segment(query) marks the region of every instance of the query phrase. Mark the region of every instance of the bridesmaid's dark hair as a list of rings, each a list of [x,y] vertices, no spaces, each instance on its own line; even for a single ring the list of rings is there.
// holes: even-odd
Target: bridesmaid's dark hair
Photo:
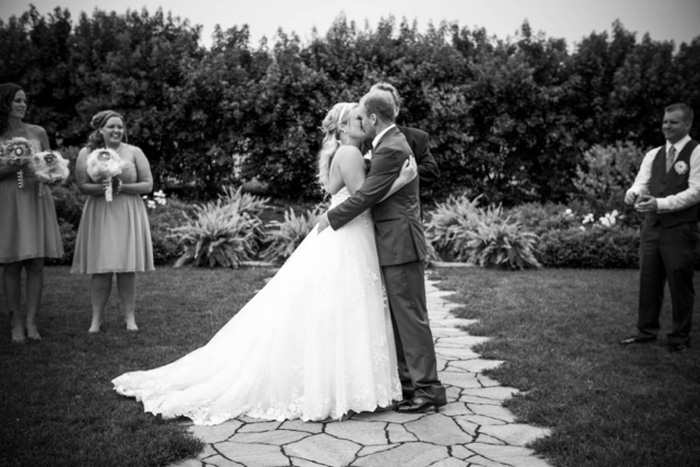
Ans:
[[[115,117],[120,118],[124,126],[123,140],[126,144],[128,141],[126,126],[126,122],[123,116],[117,112],[112,110],[104,110],[95,114],[92,118],[90,124],[91,128],[94,130],[88,137],[87,147],[92,151],[96,149],[105,147],[104,139],[99,130],[104,127],[110,118]]]
[[[17,92],[22,91],[22,87],[13,83],[4,83],[0,85],[0,135],[4,134],[8,128],[8,118],[12,108],[12,103]]]

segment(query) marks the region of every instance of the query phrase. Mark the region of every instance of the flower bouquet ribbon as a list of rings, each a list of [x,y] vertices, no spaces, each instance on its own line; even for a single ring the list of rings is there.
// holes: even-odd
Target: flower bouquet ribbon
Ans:
[[[105,190],[105,198],[107,202],[111,202],[113,198],[112,178],[122,173],[123,162],[117,152],[111,149],[105,148],[101,148],[95,150],[88,155],[87,162],[87,172],[92,181],[98,183],[102,183]]]
[[[67,179],[69,175],[68,161],[64,158],[56,151],[49,150],[36,153],[32,158],[32,164],[34,173],[36,177],[40,182],[48,185],[61,182]],[[39,195],[42,196],[43,191],[39,190]]]
[[[0,148],[0,158],[9,165],[21,167],[17,173],[17,182],[18,188],[24,188],[24,168],[30,164],[32,159],[32,149],[29,141],[21,137],[16,137],[4,142]]]

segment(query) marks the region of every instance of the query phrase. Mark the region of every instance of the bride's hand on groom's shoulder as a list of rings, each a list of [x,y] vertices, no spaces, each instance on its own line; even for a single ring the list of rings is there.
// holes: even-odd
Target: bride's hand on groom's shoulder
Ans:
[[[414,156],[411,154],[408,159],[404,163],[399,174],[399,178],[402,184],[406,184],[413,180],[418,174],[417,164]]]

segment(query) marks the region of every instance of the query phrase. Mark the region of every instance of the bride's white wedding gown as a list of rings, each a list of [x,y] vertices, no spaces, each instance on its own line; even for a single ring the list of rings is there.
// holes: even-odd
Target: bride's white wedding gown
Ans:
[[[326,229],[320,234],[314,229],[269,282],[204,346],[167,365],[151,370],[125,373],[112,381],[117,392],[143,402],[145,411],[171,418],[185,416],[202,425],[215,425],[241,415],[273,420],[296,419],[308,420],[339,419],[349,411],[360,412],[388,406],[402,395],[397,372],[394,342],[388,309],[384,305],[380,273],[370,212],[366,212],[339,230]],[[350,196],[344,187],[332,199],[332,207]]]

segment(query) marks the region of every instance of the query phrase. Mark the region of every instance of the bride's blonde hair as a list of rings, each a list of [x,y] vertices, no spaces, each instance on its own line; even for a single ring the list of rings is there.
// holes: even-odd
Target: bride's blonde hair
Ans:
[[[321,128],[324,133],[322,147],[318,155],[319,181],[324,190],[325,190],[329,180],[330,167],[332,159],[340,144],[340,140],[341,125],[347,125],[350,119],[351,111],[359,104],[355,103],[339,103],[334,105],[323,120]]]

